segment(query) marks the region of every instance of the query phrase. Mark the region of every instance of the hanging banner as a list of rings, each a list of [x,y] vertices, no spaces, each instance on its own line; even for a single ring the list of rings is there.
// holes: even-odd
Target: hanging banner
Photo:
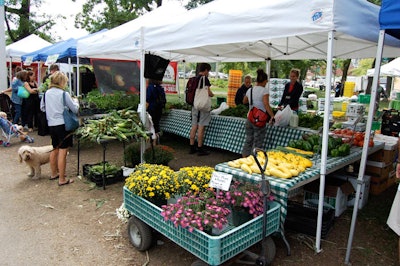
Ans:
[[[113,60],[105,59],[92,59],[91,62],[92,63],[98,87],[102,93],[111,93],[114,91],[124,91],[129,94],[133,93],[138,95],[140,92],[140,61],[134,61]],[[170,62],[166,70],[162,81],[162,85],[164,88],[166,93],[177,93],[176,83],[177,75],[177,62]]]
[[[177,62],[170,62],[166,70],[162,81],[162,85],[164,88],[166,93],[177,93],[176,83],[177,77],[178,79],[177,72]]]

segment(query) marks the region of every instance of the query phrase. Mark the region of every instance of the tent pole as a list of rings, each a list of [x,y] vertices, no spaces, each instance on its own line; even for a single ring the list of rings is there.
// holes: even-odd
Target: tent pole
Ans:
[[[327,64],[325,86],[325,98],[324,115],[322,137],[322,144],[320,170],[321,168],[319,193],[318,210],[316,237],[316,244],[315,248],[317,253],[321,252],[321,242],[322,220],[324,203],[324,199],[325,181],[327,160],[328,148],[329,119],[330,113],[330,101],[332,69],[333,49],[334,36],[334,32],[330,31],[328,34],[327,49]]]
[[[77,67],[76,82],[76,96],[79,96],[80,94],[80,65],[79,58],[77,55]]]
[[[147,116],[146,111],[146,83],[144,75],[145,65],[144,67],[145,62],[145,58],[144,41],[144,30],[142,26],[141,31],[141,39],[140,43],[141,45],[141,49],[140,68],[140,103],[139,107],[140,117],[143,124],[144,125],[146,125]],[[141,162],[145,161],[144,160],[143,156],[145,149],[145,139],[141,138]],[[151,138],[150,141],[152,141]],[[152,137],[151,135],[150,138]]]
[[[380,30],[379,35],[378,45],[375,64],[375,70],[372,84],[371,97],[368,113],[368,118],[367,120],[364,141],[357,182],[357,187],[354,206],[349,235],[347,247],[345,260],[345,264],[349,264],[351,250],[354,234],[357,217],[359,202],[359,198],[361,193],[361,187],[363,182],[365,167],[366,162],[368,153],[368,145],[371,133],[372,122],[375,111],[377,94],[377,89],[380,71],[381,60],[383,51],[383,47],[385,35],[385,30]]]
[[[69,75],[68,73],[69,79],[69,92],[71,96],[72,94],[72,82],[71,78],[72,80],[71,65],[71,59],[69,56],[68,61],[68,67]]]
[[[0,65],[0,90],[4,90],[8,88],[7,83],[7,76],[6,57],[6,53],[5,36],[4,23],[5,11],[4,4],[4,0],[0,0],[0,26],[1,24],[0,31],[0,49],[1,53],[0,60],[1,64]]]

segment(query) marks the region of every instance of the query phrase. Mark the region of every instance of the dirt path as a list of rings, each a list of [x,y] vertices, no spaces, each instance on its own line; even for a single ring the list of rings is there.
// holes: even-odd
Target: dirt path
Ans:
[[[189,265],[197,259],[192,255],[169,240],[161,236],[154,238],[160,240],[147,252],[137,252],[129,242],[126,230],[126,225],[117,218],[115,211],[122,203],[122,183],[110,185],[105,190],[77,177],[74,184],[59,187],[56,181],[49,181],[49,164],[42,168],[42,179],[32,181],[26,174],[28,170],[26,166],[18,162],[17,151],[22,144],[13,138],[11,148],[0,147],[0,158],[3,166],[0,171],[2,181],[0,187],[0,265],[144,265],[148,259],[150,265],[173,265],[180,266]],[[397,237],[384,224],[395,190],[391,189],[385,195],[370,198],[370,202],[360,214],[358,221],[352,256],[352,265],[396,265],[397,251]],[[351,214],[351,210],[347,212],[335,221],[335,226],[323,243],[323,252],[317,255],[304,243],[314,240],[292,232],[286,233],[292,249],[292,256],[287,256],[285,248],[280,238],[274,238],[277,246],[277,254],[273,265],[343,265]],[[213,150],[211,155],[202,157],[187,154],[187,141],[171,136],[165,136],[162,144],[171,146],[177,151],[176,158],[169,165],[176,170],[183,166],[202,165],[213,166],[217,163],[237,158],[236,154]],[[96,163],[102,160],[102,150],[100,145],[83,145],[81,153],[81,163]],[[122,146],[119,142],[107,147],[106,160],[123,165]],[[77,152],[75,144],[68,157],[67,176],[76,177],[77,169]],[[34,146],[49,145],[49,137],[41,137],[33,133],[35,140]],[[379,211],[382,219],[377,219],[373,214]]]

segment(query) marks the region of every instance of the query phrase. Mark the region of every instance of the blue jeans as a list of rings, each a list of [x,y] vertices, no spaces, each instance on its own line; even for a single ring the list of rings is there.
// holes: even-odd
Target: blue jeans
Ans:
[[[21,117],[22,109],[22,105],[20,104],[14,104],[15,114],[14,118],[13,119],[13,124],[18,124],[19,120]]]

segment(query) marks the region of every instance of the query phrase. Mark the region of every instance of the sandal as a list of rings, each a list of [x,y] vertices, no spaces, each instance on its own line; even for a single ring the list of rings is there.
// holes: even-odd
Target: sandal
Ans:
[[[67,182],[63,183],[59,183],[58,185],[60,186],[67,185],[75,182],[74,181],[73,179],[68,179]]]
[[[50,177],[49,180],[54,180],[59,178],[59,175],[58,175],[54,177]]]

